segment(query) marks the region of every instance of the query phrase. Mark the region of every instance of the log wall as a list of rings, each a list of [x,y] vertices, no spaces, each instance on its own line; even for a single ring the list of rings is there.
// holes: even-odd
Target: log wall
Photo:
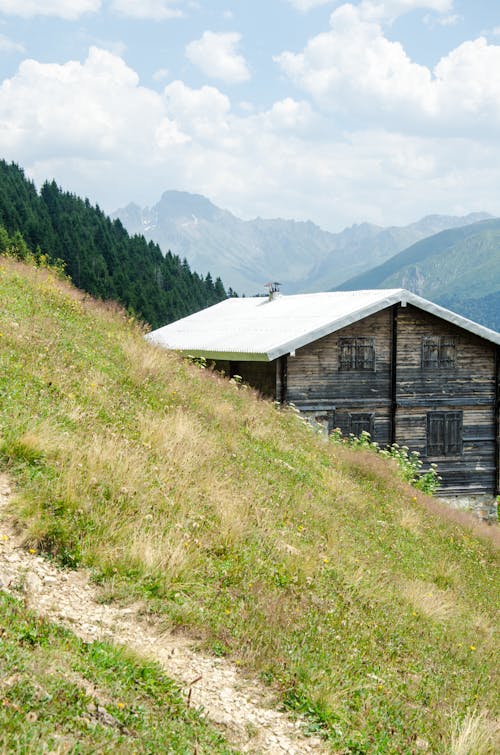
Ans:
[[[337,426],[346,435],[366,427],[380,446],[396,442],[420,453],[426,466],[436,462],[442,481],[442,493],[452,495],[496,494],[499,490],[500,444],[500,348],[456,326],[414,307],[397,305],[382,311],[296,350],[295,355],[288,355],[269,363],[249,362],[216,363],[230,376],[238,374],[265,396],[293,405],[322,424],[328,433]],[[461,413],[461,453],[432,456],[428,453],[428,415],[433,412]],[[372,338],[375,350],[374,369],[346,369],[342,342],[346,339]],[[447,348],[450,342],[455,344],[454,365],[430,366],[425,344],[440,337]]]

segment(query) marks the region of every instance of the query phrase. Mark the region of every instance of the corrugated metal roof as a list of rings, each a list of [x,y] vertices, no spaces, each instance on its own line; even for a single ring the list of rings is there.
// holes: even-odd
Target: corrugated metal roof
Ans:
[[[317,293],[285,296],[279,295],[270,300],[266,297],[232,298],[151,332],[147,338],[158,345],[195,356],[202,355],[208,358],[237,360],[270,361],[396,303],[407,303],[429,312],[494,343],[500,345],[500,334],[471,321],[403,289],[375,290]]]

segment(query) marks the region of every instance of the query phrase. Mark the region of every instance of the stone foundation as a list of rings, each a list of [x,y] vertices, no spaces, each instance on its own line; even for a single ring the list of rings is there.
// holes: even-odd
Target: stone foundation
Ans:
[[[497,499],[490,496],[461,496],[439,497],[438,500],[455,509],[470,511],[476,515],[480,519],[490,524],[498,524],[498,503]]]

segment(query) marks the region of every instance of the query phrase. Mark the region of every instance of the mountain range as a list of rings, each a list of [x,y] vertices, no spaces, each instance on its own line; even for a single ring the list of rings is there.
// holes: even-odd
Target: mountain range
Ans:
[[[407,226],[382,227],[368,223],[357,224],[338,233],[327,232],[311,222],[277,219],[242,220],[226,210],[220,209],[204,196],[178,191],[166,191],[152,208],[142,208],[132,203],[111,215],[119,219],[131,234],[142,234],[159,245],[165,253],[169,250],[187,260],[191,268],[202,274],[210,271],[239,293],[250,295],[263,292],[265,281],[276,280],[282,283],[284,293],[294,293],[327,290],[358,274],[382,263],[416,242],[446,229],[466,226],[491,217],[484,213],[472,213],[463,217],[431,215]]]
[[[354,290],[368,288],[380,288],[403,287],[452,309],[493,329],[500,330],[500,219],[490,219],[459,228],[448,229],[416,243],[380,265],[341,284],[338,290]]]

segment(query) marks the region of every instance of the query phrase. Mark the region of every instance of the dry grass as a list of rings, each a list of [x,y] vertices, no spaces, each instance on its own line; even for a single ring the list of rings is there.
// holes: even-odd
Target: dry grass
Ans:
[[[500,750],[500,721],[492,719],[486,712],[482,711],[479,712],[473,711],[466,714],[462,722],[456,724],[452,737],[450,751],[450,755],[496,755]]]
[[[64,564],[91,566],[106,598],[144,600],[170,624],[201,638],[218,654],[229,654],[279,688],[287,705],[307,712],[318,727],[328,731],[335,751],[410,753],[417,732],[437,751],[449,737],[448,722],[454,710],[495,709],[494,581],[496,532],[412,490],[395,475],[395,466],[369,452],[332,446],[314,434],[290,411],[282,411],[209,370],[201,370],[143,341],[143,334],[118,311],[83,298],[68,298],[66,288],[31,273],[15,279],[5,272],[0,277],[3,308],[0,312],[0,342],[2,411],[0,415],[0,460],[18,481],[17,517],[28,533],[30,545],[51,553]]]
[[[407,582],[403,585],[402,590],[404,597],[411,602],[415,609],[416,609],[434,620],[446,623],[452,618],[456,611],[456,606],[455,595],[439,589],[434,585],[416,580]]]
[[[419,512],[414,509],[406,509],[402,511],[400,521],[401,526],[417,536],[421,535],[423,528],[422,516]]]

